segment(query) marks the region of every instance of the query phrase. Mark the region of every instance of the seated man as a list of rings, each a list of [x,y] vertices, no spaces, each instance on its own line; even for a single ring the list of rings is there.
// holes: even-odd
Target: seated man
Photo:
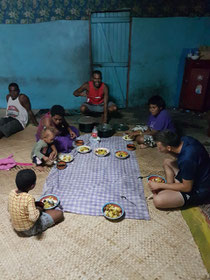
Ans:
[[[103,122],[107,124],[107,116],[108,110],[110,113],[116,111],[117,109],[116,105],[112,102],[108,102],[108,98],[109,96],[108,92],[108,88],[106,84],[102,82],[102,75],[100,71],[94,71],[92,74],[92,81],[87,82],[85,83],[73,93],[76,97],[81,96],[87,97],[87,102],[83,103],[81,107],[80,106],[81,113],[86,114],[84,113],[91,112],[103,113]]]
[[[6,97],[7,103],[6,116],[0,119],[0,138],[4,137],[2,136],[8,137],[13,134],[17,133],[25,128],[28,122],[28,114],[30,118],[34,125],[38,125],[38,124],[33,113],[31,109],[31,106],[29,98],[24,94],[20,94],[19,86],[15,83],[11,83],[8,88],[9,88],[9,93]]]
[[[176,155],[176,160],[170,159],[165,159],[164,164],[164,169],[166,177],[166,183],[149,182],[148,184],[153,194],[153,199],[154,205],[158,208],[175,208],[185,206],[193,206],[208,203],[210,203],[210,160],[209,155],[203,145],[195,139],[191,137],[185,136],[181,138],[171,131],[167,130],[156,133],[154,137],[159,151],[163,153],[170,153]]]

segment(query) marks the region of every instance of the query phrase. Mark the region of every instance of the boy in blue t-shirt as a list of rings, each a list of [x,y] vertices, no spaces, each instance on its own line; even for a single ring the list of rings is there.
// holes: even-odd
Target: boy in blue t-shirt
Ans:
[[[149,182],[148,184],[153,194],[153,202],[157,208],[175,208],[185,206],[193,206],[206,203],[210,203],[210,158],[208,153],[202,144],[197,140],[189,136],[185,136],[181,138],[174,133],[168,130],[157,133],[154,138],[156,142],[158,150],[163,153],[171,153],[176,155],[177,159],[165,159],[164,164],[164,169],[166,177],[166,183]]]
[[[165,102],[161,96],[157,95],[153,96],[149,99],[148,103],[150,114],[147,124],[146,130],[145,131],[145,126],[143,127],[139,127],[140,132],[136,131],[129,133],[129,136],[135,140],[136,140],[139,145],[140,143],[140,148],[152,147],[156,146],[153,136],[159,131],[162,131],[167,129],[173,131],[174,133],[175,129],[173,123],[170,116],[168,112],[165,108],[166,107]]]

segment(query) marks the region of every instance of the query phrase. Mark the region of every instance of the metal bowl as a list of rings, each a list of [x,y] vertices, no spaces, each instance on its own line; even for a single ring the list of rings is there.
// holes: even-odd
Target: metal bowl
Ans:
[[[120,221],[123,217],[125,213],[125,212],[122,206],[117,203],[113,202],[110,202],[103,205],[102,210],[103,216],[107,219],[111,221]],[[112,210],[113,209],[109,210],[109,207],[117,208],[119,212],[118,213],[117,211],[118,215],[112,215]],[[110,214],[109,212],[110,210]]]
[[[107,138],[112,136],[115,132],[114,128],[109,124],[108,124],[104,123],[106,124],[101,124],[97,126],[98,132],[98,136],[102,138]]]

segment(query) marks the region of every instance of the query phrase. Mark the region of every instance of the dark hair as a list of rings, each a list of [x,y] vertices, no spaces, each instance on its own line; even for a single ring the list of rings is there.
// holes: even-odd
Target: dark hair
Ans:
[[[165,131],[160,131],[156,134],[153,136],[156,143],[157,142],[161,142],[163,146],[167,146],[178,147],[180,145],[181,141],[181,137],[175,133],[169,130],[163,130]]]
[[[166,109],[165,108],[166,106],[165,102],[161,96],[157,95],[153,96],[148,100],[148,105],[153,104],[158,106],[158,108]]]
[[[65,112],[64,108],[60,105],[54,105],[50,110],[51,115],[53,116],[58,115],[64,117],[65,116]]]
[[[14,87],[19,91],[20,91],[19,88],[18,84],[16,83],[10,83],[8,87],[8,90],[10,87]]]
[[[30,169],[26,169],[19,171],[16,176],[16,182],[17,188],[21,191],[28,191],[31,186],[36,183],[36,175],[34,171]]]
[[[93,78],[94,74],[100,75],[100,76],[102,80],[102,75],[101,71],[97,70],[95,70],[92,72],[92,76]]]

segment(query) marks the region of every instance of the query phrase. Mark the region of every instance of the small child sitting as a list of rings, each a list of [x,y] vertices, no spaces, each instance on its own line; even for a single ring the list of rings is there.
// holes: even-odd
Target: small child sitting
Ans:
[[[35,187],[36,181],[36,175],[34,171],[30,169],[26,169],[18,172],[16,176],[16,183],[17,189],[12,190],[9,195],[8,200],[8,210],[10,215],[12,226],[19,236],[31,236],[36,235],[44,231],[55,224],[61,222],[63,219],[63,211],[53,209],[44,211],[41,207],[36,206],[34,197],[27,193]]]
[[[148,103],[150,114],[147,125],[146,129],[145,130],[145,126],[139,127],[139,131],[130,132],[128,137],[130,137],[137,141],[138,144],[140,144],[140,148],[152,147],[156,146],[153,136],[159,131],[162,131],[167,129],[173,131],[171,132],[175,132],[175,129],[173,123],[169,114],[165,108],[165,102],[161,96],[157,95],[151,97],[148,101]]]
[[[42,166],[46,164],[46,165],[50,166],[53,164],[53,160],[57,157],[57,151],[54,144],[53,144],[55,136],[55,132],[54,132],[53,128],[44,128],[41,133],[41,138],[34,146],[31,154],[32,162],[37,166]]]

